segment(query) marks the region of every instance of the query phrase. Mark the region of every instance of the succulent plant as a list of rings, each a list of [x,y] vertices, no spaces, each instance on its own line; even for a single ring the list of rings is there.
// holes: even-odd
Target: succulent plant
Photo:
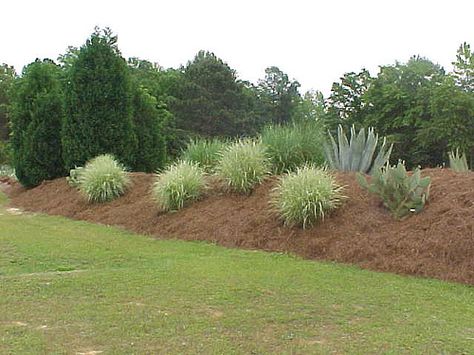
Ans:
[[[374,133],[374,129],[369,127],[366,135],[364,127],[357,134],[354,124],[351,128],[351,135],[349,141],[341,125],[339,125],[337,137],[338,141],[337,143],[332,135],[329,133],[331,145],[325,144],[324,150],[327,161],[332,169],[344,171],[356,171],[366,173],[370,172],[371,174],[379,169],[388,162],[392,149],[393,145],[388,146],[385,137],[384,137],[378,153],[374,160],[374,155],[377,149],[378,141],[378,135]]]
[[[430,177],[421,178],[421,171],[418,167],[411,175],[407,173],[405,166],[403,162],[399,162],[395,167],[388,164],[383,168],[375,171],[369,182],[368,179],[361,174],[357,174],[357,179],[360,185],[365,188],[381,197],[385,205],[398,220],[410,213],[417,213],[421,211],[429,197],[429,192],[431,181]]]

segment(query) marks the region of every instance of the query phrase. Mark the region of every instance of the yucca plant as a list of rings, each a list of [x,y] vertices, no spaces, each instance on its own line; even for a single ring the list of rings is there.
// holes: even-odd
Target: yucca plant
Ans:
[[[308,163],[313,163],[317,165],[323,165],[325,162],[324,153],[322,147],[324,131],[320,122],[299,122],[286,125],[271,125],[264,128],[261,135],[261,141],[265,146],[269,157],[272,163],[272,170],[278,174],[288,171],[293,171],[298,167]]]
[[[197,164],[207,172],[214,172],[216,166],[219,160],[221,153],[225,147],[227,143],[221,140],[215,138],[213,139],[207,139],[199,138],[189,142],[183,152],[182,151],[181,159],[187,161],[192,162]]]
[[[153,197],[159,207],[163,211],[178,210],[184,207],[187,202],[198,199],[206,188],[203,169],[195,163],[182,160],[168,167],[165,171],[157,175],[152,191]]]
[[[234,191],[242,193],[247,193],[251,192],[255,185],[259,184],[266,178],[270,171],[271,165],[264,146],[259,141],[247,139],[245,140],[240,140],[230,145],[223,151],[219,162],[216,169],[219,177],[224,180],[229,188]]]
[[[307,165],[302,167],[297,168],[295,172],[291,172],[281,177],[272,192],[271,201],[273,208],[283,220],[285,224],[290,226],[299,225],[305,228],[312,225],[319,220],[323,220],[328,213],[340,206],[345,197],[342,193],[343,189],[325,169],[318,168]]]
[[[407,173],[405,166],[403,162],[399,162],[396,167],[388,164],[384,167],[375,171],[369,182],[361,173],[357,174],[357,179],[360,185],[365,188],[381,197],[385,206],[391,211],[395,218],[399,219],[411,213],[417,213],[421,211],[429,197],[429,192],[431,181],[430,177],[421,178],[421,171],[418,167],[411,175]]]
[[[469,170],[467,159],[465,154],[459,152],[459,149],[456,149],[456,151],[452,151],[448,153],[449,159],[450,168],[454,171],[457,172],[468,172]]]
[[[129,177],[123,166],[111,155],[105,154],[96,157],[89,161],[79,175],[79,190],[85,195],[89,202],[104,202],[112,200],[123,194],[130,183]]]
[[[354,124],[351,128],[351,135],[349,141],[341,125],[338,125],[337,144],[330,132],[329,135],[331,147],[327,144],[324,145],[325,156],[331,168],[336,170],[345,171],[356,171],[366,173],[372,173],[376,171],[386,164],[389,160],[393,145],[388,146],[385,136],[374,160],[374,156],[378,145],[378,135],[374,133],[374,128],[368,127],[367,136],[363,127],[357,134]]]

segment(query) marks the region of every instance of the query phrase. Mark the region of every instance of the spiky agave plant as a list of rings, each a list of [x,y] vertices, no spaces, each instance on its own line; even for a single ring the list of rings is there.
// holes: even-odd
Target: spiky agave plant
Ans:
[[[374,156],[378,145],[378,134],[374,134],[374,128],[368,127],[367,136],[363,127],[357,134],[354,124],[351,128],[351,135],[349,141],[341,125],[338,125],[337,142],[329,132],[331,147],[326,143],[324,146],[325,156],[331,168],[336,170],[347,171],[356,171],[366,173],[370,172],[371,174],[385,165],[389,160],[393,145],[388,146],[385,136],[374,160]]]
[[[456,149],[456,151],[452,151],[448,153],[449,159],[450,168],[454,171],[457,172],[468,172],[469,170],[466,155],[462,153],[460,153],[459,149]]]

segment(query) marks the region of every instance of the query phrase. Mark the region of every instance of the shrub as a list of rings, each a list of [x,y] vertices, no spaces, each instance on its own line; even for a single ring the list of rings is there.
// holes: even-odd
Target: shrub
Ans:
[[[180,161],[168,167],[164,172],[158,174],[152,190],[153,197],[162,211],[176,210],[180,209],[184,206],[186,202],[198,199],[206,187],[204,177],[204,172],[197,164],[187,161]]]
[[[229,188],[234,191],[244,193],[248,193],[258,184],[262,182],[269,173],[271,165],[266,153],[265,147],[258,141],[248,139],[238,141],[226,147],[222,153],[219,163],[216,169],[219,177],[224,180]]]
[[[201,138],[190,141],[183,152],[181,158],[186,161],[192,162],[197,164],[207,172],[214,172],[216,166],[219,161],[220,156],[226,145],[226,143],[216,138],[212,139],[203,139]]]
[[[421,178],[421,172],[418,167],[410,176],[407,172],[404,163],[400,162],[395,166],[391,166],[387,164],[384,168],[375,171],[369,183],[367,179],[361,174],[357,174],[357,179],[360,185],[365,188],[381,197],[385,205],[398,220],[411,212],[420,213],[429,197],[430,177]]]
[[[60,81],[61,69],[55,64],[49,60],[41,61],[37,60],[24,68],[22,77],[15,82],[12,89],[11,112],[11,123],[12,133],[11,144],[13,152],[13,164],[18,178],[22,185],[29,187],[39,185],[42,181],[64,176],[65,171],[63,167],[61,141],[59,128],[64,117],[63,102],[63,95]]]
[[[468,172],[469,170],[466,155],[459,152],[459,149],[456,149],[456,151],[452,151],[448,153],[449,159],[450,168],[454,171],[457,172]]]
[[[104,202],[112,200],[123,194],[130,183],[130,180],[127,173],[121,164],[117,162],[113,156],[108,154],[101,155],[93,159],[86,164],[79,177],[79,189],[87,198],[89,202]]]
[[[133,165],[133,156],[136,150],[137,142],[132,120],[132,95],[128,68],[117,47],[117,39],[107,28],[103,31],[96,30],[77,53],[77,57],[66,71],[67,77],[65,88],[66,115],[63,122],[62,133],[63,156],[66,169],[70,169],[76,166],[83,166],[86,161],[106,152],[112,154],[123,163],[129,166]]]
[[[325,162],[323,150],[323,129],[319,122],[315,121],[313,122],[299,122],[284,126],[273,125],[265,127],[261,134],[262,142],[266,147],[267,152],[271,160],[274,172],[278,174],[287,171],[293,171],[298,167],[306,163],[311,163],[322,166]]]
[[[341,125],[338,125],[338,143],[329,132],[329,136],[332,147],[327,144],[323,145],[327,161],[332,169],[344,171],[356,171],[366,173],[370,171],[372,173],[386,164],[389,160],[393,145],[388,148],[385,137],[377,155],[374,160],[374,154],[377,148],[378,142],[378,135],[374,134],[374,128],[368,128],[367,138],[363,127],[356,135],[355,125],[351,126],[351,136],[349,142],[346,136]]]
[[[312,225],[319,220],[323,220],[328,213],[340,206],[345,196],[342,195],[343,187],[338,185],[330,174],[324,169],[314,167],[306,164],[305,166],[297,168],[295,172],[290,172],[280,178],[276,186],[272,191],[271,204],[275,210],[284,221],[285,225],[299,225],[305,228]]]
[[[82,167],[77,167],[75,168],[70,170],[69,176],[65,178],[70,186],[73,187],[78,188],[80,185],[80,181],[81,173],[83,172],[84,168]]]

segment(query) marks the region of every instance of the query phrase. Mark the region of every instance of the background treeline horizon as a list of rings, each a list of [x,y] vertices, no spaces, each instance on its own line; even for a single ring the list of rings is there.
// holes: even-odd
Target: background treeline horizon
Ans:
[[[262,79],[255,83],[238,79],[236,71],[220,58],[208,51],[199,51],[192,60],[178,68],[163,68],[156,63],[137,58],[123,59],[117,45],[117,38],[110,29],[96,29],[85,44],[79,48],[71,47],[55,61],[49,59],[37,60],[26,66],[19,76],[11,65],[0,65],[0,141],[9,141],[8,146],[0,142],[0,159],[6,160],[7,150],[21,182],[30,187],[43,180],[66,175],[69,170],[100,154],[111,153],[132,170],[151,172],[159,169],[179,155],[186,143],[198,137],[215,138],[256,137],[267,125],[285,125],[305,121],[319,121],[318,129],[334,132],[340,124],[348,131],[353,124],[358,128],[372,126],[378,134],[394,144],[391,161],[404,160],[408,166],[434,167],[445,164],[449,150],[459,149],[466,154],[472,166],[474,155],[474,56],[469,44],[463,43],[453,55],[453,72],[447,72],[439,65],[424,57],[414,56],[407,61],[381,66],[377,75],[373,76],[365,69],[343,74],[338,82],[333,83],[330,95],[326,98],[317,90],[300,93],[300,84],[275,66],[268,67]]]

